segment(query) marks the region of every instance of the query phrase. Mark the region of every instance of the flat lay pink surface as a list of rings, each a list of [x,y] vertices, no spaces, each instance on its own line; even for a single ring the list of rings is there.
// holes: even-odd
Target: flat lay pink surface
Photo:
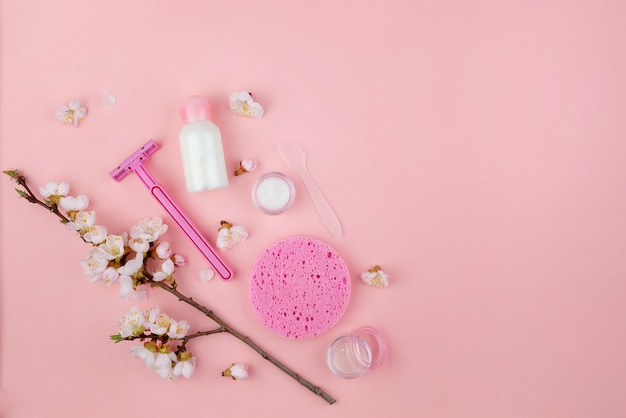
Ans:
[[[283,362],[338,400],[330,406],[231,336],[222,333],[192,340],[187,348],[198,358],[193,378],[164,381],[128,353],[134,342],[113,343],[108,337],[117,332],[117,319],[135,305],[144,310],[157,305],[175,318],[188,320],[193,332],[212,328],[210,319],[156,288],[143,303],[119,298],[118,287],[90,283],[79,264],[91,248],[42,208],[19,199],[9,178],[3,175],[0,192],[0,417],[230,417],[551,417],[622,417],[626,415],[626,263],[626,59],[625,2],[619,0],[467,1],[213,1],[158,2],[150,1],[2,0],[0,14],[0,165],[3,170],[20,168],[35,190],[48,181],[69,181],[72,195],[87,194],[99,223],[120,234],[145,216],[161,216],[170,228],[164,237],[188,262],[175,272],[179,290],[206,305]],[[352,285],[345,312],[329,330],[309,338],[285,338],[264,326],[254,311],[248,289],[253,265],[267,247],[289,236],[307,236],[329,245],[344,260]],[[234,248],[219,252],[236,273],[230,281],[199,279],[208,263],[133,174],[116,183],[107,174],[151,138],[161,146],[144,164],[213,244],[222,219],[245,227],[250,236]],[[191,94],[208,97],[222,135],[229,177],[227,188],[197,193],[186,192],[178,135],[182,124],[177,108]],[[326,365],[326,350],[335,337],[363,326],[374,326],[385,339],[388,354],[382,366],[350,381],[334,376]],[[305,152],[310,173],[339,219],[344,236],[334,237],[323,224],[300,176],[284,164],[276,148],[282,142],[298,142]],[[255,179],[272,170],[291,177],[297,190],[293,206],[279,216],[260,213],[250,198]],[[236,116],[228,107],[229,93],[248,90],[266,111],[261,120]],[[78,99],[89,111],[76,129],[56,120],[56,108]],[[367,286],[359,277],[376,264],[391,277],[385,290]],[[250,378],[236,382],[219,374],[234,361],[249,364]],[[231,175],[244,157],[257,160],[257,170],[238,176]],[[113,108],[102,102],[105,91],[118,98]]]

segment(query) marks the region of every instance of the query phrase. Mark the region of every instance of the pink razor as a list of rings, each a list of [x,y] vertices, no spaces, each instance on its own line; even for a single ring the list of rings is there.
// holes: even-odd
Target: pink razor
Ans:
[[[113,170],[109,174],[115,181],[119,182],[130,173],[134,172],[146,187],[187,236],[206,258],[223,280],[230,280],[233,276],[233,271],[217,252],[217,251],[206,239],[161,186],[144,167],[143,162],[147,160],[149,156],[155,152],[160,148],[158,144],[151,139]]]

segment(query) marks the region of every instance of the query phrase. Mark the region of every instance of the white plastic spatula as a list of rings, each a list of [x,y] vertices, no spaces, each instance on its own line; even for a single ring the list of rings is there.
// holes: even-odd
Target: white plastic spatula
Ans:
[[[342,231],[341,226],[336,215],[308,172],[306,165],[306,157],[304,152],[300,146],[296,143],[282,143],[277,145],[277,149],[288,167],[296,171],[301,177],[323,222],[333,235],[338,237],[342,236]]]

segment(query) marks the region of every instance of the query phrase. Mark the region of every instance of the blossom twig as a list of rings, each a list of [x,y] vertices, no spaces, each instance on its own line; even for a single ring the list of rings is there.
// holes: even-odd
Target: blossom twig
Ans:
[[[189,340],[203,336],[206,336],[219,333],[226,332],[226,330],[222,327],[220,327],[215,329],[207,331],[201,331],[191,334],[187,335],[183,338],[171,339],[169,340],[179,340],[186,344]],[[161,338],[163,337],[156,335],[139,334],[141,335],[131,335],[126,337],[122,337],[118,334],[111,337],[115,342],[140,340],[141,341]]]
[[[175,296],[180,300],[190,305],[206,315],[219,325],[226,332],[238,339],[250,347],[265,359],[294,379],[303,386],[322,398],[330,404],[333,404],[336,400],[326,393],[319,387],[313,384],[295,372],[271,355],[248,337],[244,335],[229,325],[211,310],[197,302],[190,297],[187,297],[176,289],[162,282],[156,282],[155,285],[170,293]]]
[[[120,333],[111,337],[116,342],[127,340],[150,340],[146,345],[132,348],[136,356],[142,358],[164,378],[172,376],[170,365],[176,360],[177,369],[173,370],[173,375],[182,375],[189,378],[193,372],[195,360],[186,350],[185,346],[192,338],[226,332],[250,347],[262,357],[328,403],[335,404],[335,399],[278,360],[245,335],[235,329],[210,309],[178,291],[176,283],[172,276],[175,265],[185,265],[182,261],[175,263],[177,255],[173,254],[166,243],[157,244],[158,237],[167,230],[167,226],[149,218],[135,227],[127,246],[123,237],[101,233],[101,228],[93,224],[94,213],[77,210],[73,213],[68,212],[69,218],[65,217],[58,209],[58,202],[62,193],[58,192],[43,201],[36,197],[28,186],[25,177],[17,170],[3,171],[24,189],[16,189],[20,197],[43,207],[53,213],[72,229],[78,231],[83,241],[92,243],[95,249],[82,264],[92,282],[103,280],[105,284],[118,280],[122,288],[119,295],[128,296],[137,286],[146,284],[160,288],[199,311],[214,321],[219,326],[212,330],[185,335],[179,333],[166,335],[159,332],[144,333],[142,328],[138,331]],[[155,344],[167,345],[168,340],[181,341],[176,353],[169,352],[158,353],[156,360],[150,348],[154,349]],[[137,318],[138,312],[134,307],[133,313]],[[110,267],[111,263],[120,266],[117,268]],[[67,210],[67,205],[62,202],[63,208]],[[71,207],[75,209],[77,205],[72,203]],[[152,257],[144,255],[155,253]],[[87,241],[87,234],[92,234]],[[185,322],[185,333],[188,326]],[[151,266],[155,262],[161,264]],[[164,365],[169,367],[156,367]]]
[[[19,196],[26,199],[31,203],[37,204],[47,209],[54,214],[59,217],[62,223],[68,223],[70,220],[61,213],[58,209],[58,204],[51,202],[45,202],[38,199],[31,190],[28,185],[24,176],[20,172],[19,170],[8,170],[2,172],[6,174],[19,184],[25,190],[15,189]]]

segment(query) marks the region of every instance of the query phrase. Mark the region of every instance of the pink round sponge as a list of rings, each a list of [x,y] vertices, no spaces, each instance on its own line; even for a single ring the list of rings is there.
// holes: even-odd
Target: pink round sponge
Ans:
[[[261,322],[276,334],[293,339],[303,339],[316,336],[326,331],[336,324],[345,311],[350,297],[351,281],[347,267],[337,252],[325,243],[311,237],[298,236],[282,239],[264,250],[252,267],[249,284],[249,294],[254,311]]]

